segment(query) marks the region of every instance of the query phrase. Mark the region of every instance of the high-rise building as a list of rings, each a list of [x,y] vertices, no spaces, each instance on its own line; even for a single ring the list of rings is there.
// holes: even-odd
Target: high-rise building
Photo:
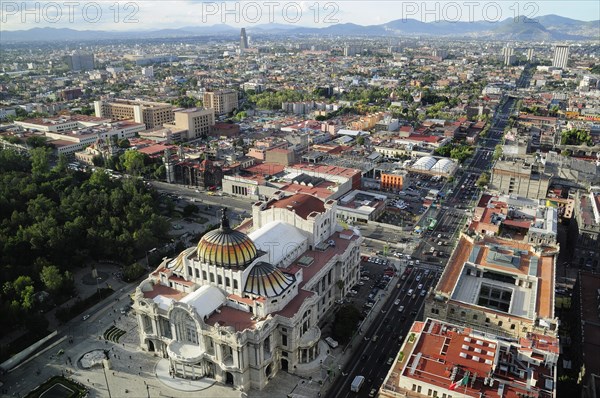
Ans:
[[[229,113],[238,107],[238,95],[237,91],[230,89],[214,91],[208,91],[204,93],[203,99],[203,103],[205,107],[214,109],[215,114],[220,115],[227,114]]]
[[[534,54],[534,50],[533,48],[529,48],[527,51],[527,61],[531,62],[532,60],[533,62]]]
[[[71,71],[79,71],[94,70],[94,55],[90,53],[81,53],[78,51],[74,51],[71,55],[66,57],[66,61]]]
[[[567,67],[569,56],[569,45],[557,45],[555,48],[552,66],[564,69]]]
[[[149,66],[147,67],[143,67],[142,70],[142,76],[149,78],[153,78],[154,74],[153,70],[153,66]]]
[[[511,46],[507,46],[503,48],[502,53],[504,60],[504,65],[509,66],[514,64],[516,57],[515,59],[514,52],[514,48],[510,47]]]
[[[241,50],[248,49],[249,47],[248,42],[248,38],[246,34],[245,28],[241,28],[240,39],[240,48]]]
[[[361,53],[362,50],[360,46],[352,45],[345,45],[344,48],[344,56],[348,57],[349,56],[354,56]]]
[[[174,120],[173,109],[172,105],[165,103],[134,100],[116,99],[108,101],[94,101],[95,113],[96,117],[108,117],[114,120],[133,120],[138,123],[144,123],[148,129],[159,127]]]

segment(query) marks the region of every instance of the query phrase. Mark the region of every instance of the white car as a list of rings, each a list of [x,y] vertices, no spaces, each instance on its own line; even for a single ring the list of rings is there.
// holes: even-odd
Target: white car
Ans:
[[[83,321],[87,320],[90,316],[91,315],[87,314],[85,315],[84,315],[82,319]]]
[[[404,306],[400,306],[398,309],[398,312],[403,312],[404,308]]]
[[[400,299],[397,299],[394,301],[394,305],[398,305],[400,303]]]

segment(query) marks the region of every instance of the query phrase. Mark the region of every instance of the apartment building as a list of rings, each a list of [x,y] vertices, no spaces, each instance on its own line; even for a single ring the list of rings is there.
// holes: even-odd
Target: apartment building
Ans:
[[[220,90],[218,91],[208,91],[204,93],[203,99],[203,103],[205,107],[214,109],[215,115],[222,115],[227,114],[238,108],[238,92],[234,90]]]
[[[171,104],[163,103],[137,100],[115,99],[105,101],[102,100],[94,102],[95,114],[98,117],[107,117],[116,120],[133,120],[137,123],[144,123],[148,129],[159,127],[166,123],[171,123],[174,119],[174,108]]]

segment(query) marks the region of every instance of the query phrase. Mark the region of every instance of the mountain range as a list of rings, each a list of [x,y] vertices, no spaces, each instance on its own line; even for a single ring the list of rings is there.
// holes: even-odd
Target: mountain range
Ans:
[[[496,22],[479,21],[475,22],[423,22],[413,19],[400,19],[377,25],[359,25],[351,23],[337,24],[321,28],[276,24],[251,25],[246,28],[249,35],[283,35],[378,36],[394,37],[403,36],[427,36],[436,37],[514,40],[530,41],[567,40],[597,40],[600,35],[600,20],[585,22],[555,15],[548,15],[530,19],[525,17],[511,18]],[[35,28],[27,30],[3,31],[0,37],[0,41],[12,42],[21,41],[56,41],[120,39],[164,38],[204,36],[234,35],[239,33],[239,29],[225,24],[207,26],[186,26],[174,29],[127,31],[79,30],[65,28]]]

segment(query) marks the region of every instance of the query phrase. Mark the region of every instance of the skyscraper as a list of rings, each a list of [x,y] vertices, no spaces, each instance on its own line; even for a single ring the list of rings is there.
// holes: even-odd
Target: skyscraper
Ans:
[[[82,53],[78,51],[74,51],[71,55],[66,57],[66,61],[71,71],[79,71],[94,70],[94,55],[90,53]]]
[[[514,48],[513,48],[508,45],[502,49],[502,54],[504,58],[504,65],[508,66],[514,64],[515,60],[514,52]]]
[[[527,51],[527,61],[533,61],[534,55],[534,50],[533,48],[529,48]]]
[[[557,45],[555,48],[552,66],[557,67],[563,69],[567,67],[569,56],[569,45]]]
[[[246,33],[245,28],[241,28],[240,39],[240,49],[242,50],[247,49],[249,48],[248,43],[248,39]]]

